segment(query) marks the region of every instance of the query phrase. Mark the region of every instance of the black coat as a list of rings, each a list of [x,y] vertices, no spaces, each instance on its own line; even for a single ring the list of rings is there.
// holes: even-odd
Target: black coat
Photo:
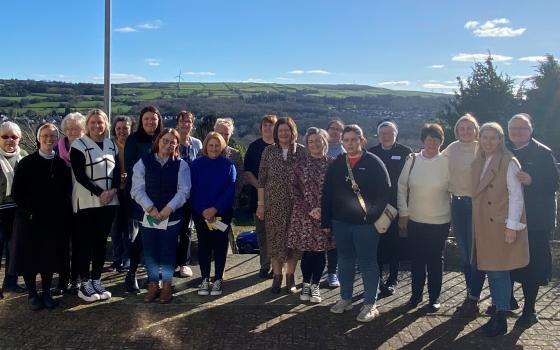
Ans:
[[[323,228],[331,228],[332,220],[336,220],[349,224],[373,224],[380,216],[389,200],[390,194],[389,177],[385,165],[376,155],[365,151],[353,168],[353,175],[363,197],[367,208],[367,215],[364,219],[364,213],[349,180],[345,154],[340,155],[329,165],[325,177],[321,200],[321,224]]]
[[[552,262],[550,248],[551,233],[555,224],[556,209],[555,204],[555,194],[559,186],[559,175],[555,159],[550,149],[533,138],[528,145],[521,149],[512,151],[521,164],[522,169],[530,175],[532,179],[531,185],[524,186],[524,196],[530,252],[530,261],[527,267],[514,271],[512,275],[514,280],[522,282],[531,281],[540,284],[545,284],[550,280]]]
[[[42,272],[48,273],[61,271],[64,256],[68,254],[66,250],[72,212],[71,197],[72,183],[70,169],[61,158],[45,159],[36,152],[21,160],[15,171],[12,194],[17,206],[11,250],[10,272],[17,275]]]

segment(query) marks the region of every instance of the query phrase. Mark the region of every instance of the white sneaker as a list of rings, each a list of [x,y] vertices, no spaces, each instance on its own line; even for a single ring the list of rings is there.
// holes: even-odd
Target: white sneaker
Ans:
[[[379,312],[377,309],[375,304],[364,304],[361,309],[356,319],[361,322],[369,322],[371,321],[378,316],[379,316]]]
[[[192,269],[188,266],[181,266],[179,270],[179,273],[181,277],[185,278],[192,277],[193,273]]]
[[[305,281],[302,285],[302,288],[300,296],[300,300],[303,301],[308,301],[310,300],[311,286],[309,283],[305,283]]]
[[[210,282],[209,278],[204,278],[198,288],[198,295],[205,296],[209,295],[210,293]]]
[[[101,300],[106,300],[111,298],[112,296],[112,294],[104,288],[101,284],[100,280],[92,280],[92,284],[93,288],[98,295],[99,295]]]
[[[87,302],[92,302],[97,301],[101,299],[100,295],[96,292],[92,285],[92,284],[91,280],[84,280],[86,281],[82,281],[78,290],[78,297]]]
[[[214,296],[221,295],[222,293],[222,279],[218,279],[213,282],[212,288],[210,294],[210,295]]]
[[[351,300],[339,299],[329,310],[333,313],[340,314],[353,308],[352,302]]]
[[[322,300],[320,293],[320,289],[318,284],[312,284],[310,288],[311,290],[310,295],[311,293],[310,302],[313,303],[320,303]]]

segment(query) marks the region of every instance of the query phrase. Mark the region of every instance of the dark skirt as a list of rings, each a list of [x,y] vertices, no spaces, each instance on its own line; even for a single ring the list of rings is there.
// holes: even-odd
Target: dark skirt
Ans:
[[[529,240],[530,260],[528,266],[514,270],[511,273],[512,280],[521,283],[527,283],[540,285],[542,286],[547,284],[551,279],[552,265],[552,261],[550,245],[550,241],[551,233],[546,230],[531,230],[529,227],[528,236]]]
[[[62,219],[57,217],[32,218],[30,214],[17,209],[14,224],[14,229],[10,247],[11,251],[11,257],[9,269],[11,274],[18,275],[23,275],[33,273],[49,273],[60,272],[64,270],[65,255],[68,255],[68,228],[69,218]]]

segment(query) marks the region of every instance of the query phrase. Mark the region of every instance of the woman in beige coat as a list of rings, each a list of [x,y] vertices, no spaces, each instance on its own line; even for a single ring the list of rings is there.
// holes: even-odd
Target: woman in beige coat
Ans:
[[[480,148],[472,167],[473,205],[474,243],[474,252],[473,256],[479,270],[487,272],[492,299],[498,311],[482,328],[482,336],[495,336],[507,333],[506,313],[509,309],[511,290],[510,270],[516,269],[527,265],[529,261],[529,251],[525,215],[522,186],[516,176],[520,169],[519,163],[505,147],[503,130],[499,124],[493,122],[484,124],[480,130]]]

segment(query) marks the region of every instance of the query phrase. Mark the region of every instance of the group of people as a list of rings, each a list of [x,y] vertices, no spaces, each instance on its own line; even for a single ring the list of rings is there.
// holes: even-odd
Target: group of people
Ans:
[[[395,121],[385,120],[377,125],[378,144],[366,151],[367,140],[361,127],[333,119],[325,129],[310,127],[299,145],[295,120],[267,114],[259,122],[261,137],[249,145],[243,161],[240,152],[228,145],[235,126],[231,118],[220,118],[203,142],[191,136],[196,117],[189,111],[178,112],[175,128],[163,128],[161,114],[155,106],[148,106],[141,110],[135,132],[130,117],[116,117],[111,128],[106,113],[96,108],[84,116],[71,112],[62,122],[62,134],[52,122],[40,125],[36,132],[37,151],[29,156],[18,145],[22,130],[12,121],[0,124],[0,233],[2,248],[9,245],[4,288],[19,288],[16,276],[23,276],[32,310],[58,306],[51,294],[52,273],[59,272],[58,291],[76,290],[79,297],[88,302],[112,298],[101,282],[108,234],[113,238],[113,269],[127,271],[125,282],[127,292],[139,292],[136,273],[143,254],[148,276],[144,301],[167,303],[172,299],[174,274],[189,278],[191,228],[196,228],[201,277],[198,295],[221,295],[235,200],[243,183],[249,185],[250,208],[254,213],[260,252],[260,277],[272,278],[271,293],[300,293],[300,300],[321,303],[320,281],[326,266],[328,285],[340,288],[340,299],[330,309],[334,314],[351,310],[355,273],[360,272],[364,288],[364,301],[356,320],[367,323],[379,315],[376,305],[378,293],[389,295],[395,293],[404,238],[415,248],[410,250],[412,291],[407,307],[416,308],[421,302],[427,277],[429,312],[440,309],[444,248],[451,228],[459,246],[468,295],[457,313],[476,317],[484,278],[488,276],[492,300],[490,321],[483,326],[482,335],[493,336],[507,332],[506,313],[518,305],[512,293],[514,280],[522,284],[525,302],[518,326],[528,327],[537,322],[535,303],[539,288],[551,278],[550,234],[555,224],[555,193],[560,183],[553,153],[532,137],[534,123],[528,113],[515,114],[508,123],[508,141],[500,124],[493,122],[480,126],[472,114],[461,116],[454,128],[456,140],[441,152],[445,130],[436,123],[425,124],[420,133],[422,148],[417,154],[397,141],[399,130]],[[383,216],[396,217],[384,233],[374,225]],[[299,260],[303,279],[300,289],[294,275]],[[36,275],[41,274],[42,295],[36,291]],[[382,273],[384,264],[390,265],[385,282]],[[214,275],[211,279],[211,260],[214,259]]]

